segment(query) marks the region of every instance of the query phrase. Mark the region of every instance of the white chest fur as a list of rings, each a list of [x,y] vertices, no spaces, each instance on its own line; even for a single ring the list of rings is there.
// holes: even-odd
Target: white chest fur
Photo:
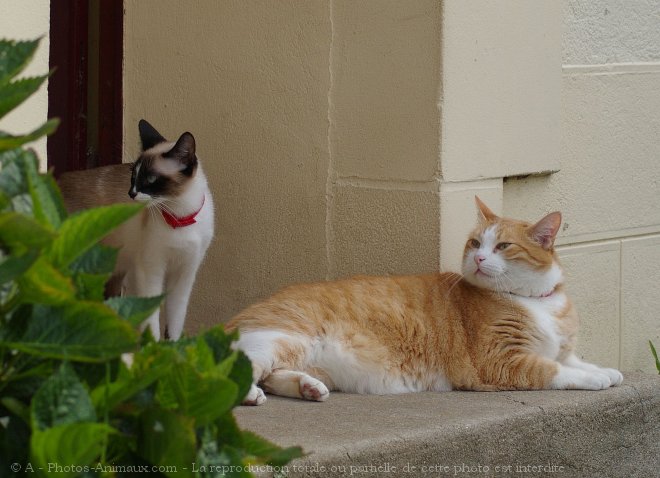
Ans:
[[[169,338],[178,339],[182,334],[188,303],[197,271],[203,259],[214,233],[214,207],[212,197],[200,166],[196,177],[186,192],[176,198],[176,209],[170,205],[171,212],[178,217],[184,217],[198,210],[193,224],[187,226],[174,228],[165,221],[157,207],[152,205],[116,231],[110,239],[108,243],[121,247],[117,263],[116,271],[124,276],[123,288],[126,294],[146,297],[165,294],[165,321]],[[160,337],[160,323],[159,312],[157,311],[146,320],[143,326],[149,325],[155,338]]]
[[[559,355],[560,349],[565,339],[560,333],[557,322],[557,317],[566,306],[567,302],[567,296],[563,293],[555,293],[548,297],[527,297],[512,295],[513,300],[525,309],[533,321],[540,335],[540,340],[535,351],[538,354],[553,360],[556,360]]]

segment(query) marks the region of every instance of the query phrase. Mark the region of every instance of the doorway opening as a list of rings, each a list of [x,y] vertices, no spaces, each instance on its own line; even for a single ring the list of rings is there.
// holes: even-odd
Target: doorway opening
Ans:
[[[50,68],[55,70],[49,80],[48,95],[48,116],[61,118],[59,129],[47,139],[48,167],[54,169],[55,176],[64,172],[118,163],[122,163],[122,71],[123,49],[123,2],[115,0],[69,0],[65,2],[50,2]]]

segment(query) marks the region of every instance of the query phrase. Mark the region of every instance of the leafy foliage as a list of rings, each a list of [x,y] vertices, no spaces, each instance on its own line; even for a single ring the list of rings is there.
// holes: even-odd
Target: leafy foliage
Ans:
[[[657,351],[656,350],[652,342],[649,339],[649,345],[653,356],[655,361],[655,364],[659,374],[660,374],[660,360],[658,357]]]
[[[218,327],[196,337],[173,342],[156,342],[146,333],[141,336],[136,327],[160,305],[162,298],[118,297],[104,300],[103,287],[112,272],[117,252],[97,242],[140,210],[140,205],[126,204],[95,208],[68,217],[54,179],[48,174],[39,174],[36,154],[20,146],[52,131],[58,122],[53,119],[29,134],[17,137],[0,132],[0,475],[21,476],[11,463],[28,464],[40,475],[130,477],[138,466],[161,465],[159,476],[221,476],[220,472],[193,472],[192,463],[205,466],[268,464],[281,465],[302,454],[298,448],[282,449],[253,434],[239,429],[231,412],[246,394],[251,382],[251,364],[243,354],[230,348],[237,335],[227,335]],[[42,83],[46,76],[15,81],[37,48],[38,42],[16,42],[0,40],[0,117],[29,97]],[[73,469],[52,469],[49,464],[76,465]]]

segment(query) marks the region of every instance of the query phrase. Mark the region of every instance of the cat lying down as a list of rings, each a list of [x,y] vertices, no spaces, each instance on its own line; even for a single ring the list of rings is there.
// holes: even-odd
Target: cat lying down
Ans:
[[[241,312],[227,323],[227,330],[240,329],[240,339],[236,344],[252,361],[254,382],[243,404],[260,405],[266,401],[264,391],[277,395],[320,401],[327,400],[330,390],[374,394],[389,394],[423,391],[471,390],[480,391],[509,390],[570,389],[600,390],[621,384],[623,378],[621,372],[583,362],[574,354],[578,317],[565,291],[562,270],[554,249],[554,241],[561,222],[560,212],[550,213],[535,224],[499,217],[477,198],[478,224],[465,245],[461,275],[454,273],[383,277],[357,277],[339,281],[291,286]]]

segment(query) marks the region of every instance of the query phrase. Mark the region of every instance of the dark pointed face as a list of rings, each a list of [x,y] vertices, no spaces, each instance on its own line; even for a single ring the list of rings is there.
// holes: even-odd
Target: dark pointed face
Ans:
[[[195,155],[195,142],[193,136],[189,133],[184,133],[175,144],[169,143],[145,120],[141,120],[139,124],[140,135],[144,151],[132,166],[131,187],[129,191],[129,196],[134,199],[144,201],[156,198],[171,198],[179,195],[194,176],[197,168],[197,159]]]

